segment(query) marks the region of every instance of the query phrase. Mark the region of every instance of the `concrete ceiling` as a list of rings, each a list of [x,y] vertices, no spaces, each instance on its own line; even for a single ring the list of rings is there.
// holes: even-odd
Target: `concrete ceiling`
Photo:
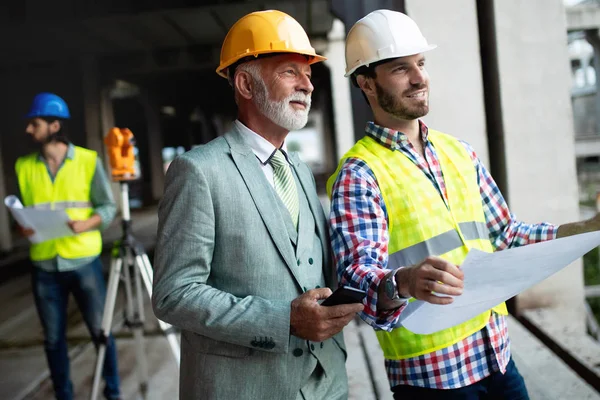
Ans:
[[[242,16],[252,11],[276,8],[291,15],[303,25],[311,37],[324,37],[331,28],[333,17],[329,10],[329,0],[317,0],[269,2],[261,1],[194,1],[200,5],[175,8],[167,5],[162,8],[156,5],[157,1],[151,2],[153,9],[137,12],[135,8],[127,8],[123,11],[115,11],[107,1],[106,9],[83,13],[80,6],[74,11],[66,5],[46,9],[36,8],[34,3],[48,5],[40,0],[21,0],[28,4],[16,11],[5,4],[8,9],[3,20],[0,16],[0,66],[15,66],[81,56],[118,57],[169,57],[170,53],[188,49],[197,60],[203,58],[212,63],[229,28]],[[76,0],[56,0],[50,4],[69,3],[75,8]],[[186,4],[195,3],[188,0]]]

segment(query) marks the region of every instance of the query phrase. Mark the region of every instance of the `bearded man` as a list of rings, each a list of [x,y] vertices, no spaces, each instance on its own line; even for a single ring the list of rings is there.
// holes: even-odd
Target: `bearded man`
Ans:
[[[307,165],[286,151],[285,139],[289,131],[300,129],[306,124],[311,102],[311,64],[325,59],[316,54],[301,26],[289,15],[274,10],[252,13],[239,20],[230,30],[223,44],[218,74],[229,79],[238,107],[238,117],[232,129],[224,135],[175,159],[168,169],[164,194],[159,209],[158,239],[156,248],[153,305],[156,316],[182,329],[180,381],[180,399],[347,399],[348,393],[345,360],[346,354],[341,329],[364,307],[360,304],[323,307],[318,301],[329,296],[336,285],[324,214],[317,196],[314,179]]]
[[[106,288],[100,256],[102,249],[101,231],[109,226],[115,215],[116,207],[102,161],[95,151],[76,146],[68,140],[67,129],[71,114],[64,99],[53,93],[43,92],[36,95],[26,116],[26,134],[36,151],[19,158],[15,165],[20,193],[24,206],[39,209],[65,210],[69,217],[68,225],[73,232],[73,236],[66,236],[32,244],[29,251],[33,266],[32,285],[35,303],[44,333],[44,347],[56,400],[72,400],[76,395],[71,379],[67,337],[68,301],[72,294],[95,345],[102,343],[101,326]],[[106,383],[104,394],[106,399],[121,399],[115,339],[111,334],[106,340],[106,355],[102,375]],[[21,233],[30,239],[36,232],[29,227],[20,227]]]
[[[400,324],[400,318],[411,298],[435,304],[449,304],[464,291],[464,276],[460,267],[470,249],[491,252],[600,229],[600,215],[586,221],[557,226],[549,223],[528,224],[520,221],[513,215],[494,180],[469,144],[452,136],[429,128],[421,119],[429,113],[429,79],[424,54],[437,46],[428,43],[415,22],[405,14],[388,10],[375,10],[354,24],[346,38],[346,74],[363,93],[373,112],[374,120],[367,123],[364,136],[343,157],[336,172],[327,183],[332,198],[330,224],[333,251],[341,284],[367,290],[366,308],[360,316],[375,329],[384,354],[389,383],[395,399],[529,399],[526,386],[511,356],[505,304],[500,304],[461,324],[427,335],[413,333]]]

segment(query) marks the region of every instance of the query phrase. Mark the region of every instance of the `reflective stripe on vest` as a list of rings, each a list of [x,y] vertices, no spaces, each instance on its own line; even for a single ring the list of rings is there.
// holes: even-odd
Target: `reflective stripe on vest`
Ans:
[[[464,245],[463,241],[457,231],[453,229],[445,232],[429,239],[398,251],[389,255],[388,266],[391,270],[400,267],[414,265],[420,262],[430,255],[438,255],[447,253]],[[489,240],[489,232],[487,227],[484,223],[475,221],[471,222],[462,222],[458,224],[465,240]]]
[[[45,203],[35,204],[30,207],[41,210],[65,210],[71,208],[92,208],[93,206],[91,202],[63,201],[64,202]]]
[[[76,146],[72,160],[67,158],[52,181],[44,162],[39,159],[39,153],[33,153],[18,159],[15,167],[21,194],[24,206],[38,209],[53,210],[65,210],[71,220],[84,220],[90,217],[94,211],[90,198],[91,184],[96,170],[97,158],[96,152]],[[101,236],[99,230],[95,230],[67,237],[59,238],[31,245],[30,250],[30,256],[33,261],[51,260],[58,255],[64,258],[71,259],[95,256],[100,254],[102,246]]]
[[[387,267],[410,266],[418,263],[428,256],[438,256],[459,266],[471,248],[489,252],[494,251],[489,238],[475,169],[472,160],[464,147],[458,140],[439,132],[429,129],[429,139],[436,150],[445,181],[447,197],[442,198],[437,188],[412,160],[403,153],[383,146],[370,136],[362,137],[342,159],[335,174],[328,181],[328,191],[330,195],[332,186],[346,158],[356,158],[365,162],[374,174],[388,213],[388,230],[389,236],[388,251],[390,255]],[[489,319],[490,311],[486,311],[470,320],[451,328],[428,335],[415,334],[400,326],[389,332],[381,330],[375,331],[386,359],[404,359],[427,354],[454,344],[483,328]],[[503,303],[492,310],[501,314],[508,314]]]

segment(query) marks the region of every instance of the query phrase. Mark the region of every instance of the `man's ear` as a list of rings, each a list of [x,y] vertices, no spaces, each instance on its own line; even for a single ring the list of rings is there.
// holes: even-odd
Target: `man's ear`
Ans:
[[[59,120],[55,120],[49,124],[49,129],[51,134],[57,133],[60,129],[61,128],[61,124]]]
[[[254,84],[252,76],[246,71],[241,70],[236,72],[234,78],[234,87],[241,97],[246,98],[244,99],[250,100],[253,96],[253,84]]]
[[[373,78],[366,77],[365,75],[358,75],[356,78],[357,83],[359,88],[369,97],[376,96],[375,83]]]

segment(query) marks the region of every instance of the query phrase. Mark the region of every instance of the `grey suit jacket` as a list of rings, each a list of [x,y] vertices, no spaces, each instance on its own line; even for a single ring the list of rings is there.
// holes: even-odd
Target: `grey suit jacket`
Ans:
[[[290,334],[290,302],[308,288],[302,277],[303,261],[297,259],[283,220],[278,210],[277,196],[264,175],[253,152],[235,129],[223,136],[178,157],[172,162],[167,173],[164,196],[159,207],[158,241],[155,252],[153,306],[157,317],[182,329],[180,381],[180,399],[294,399],[314,368],[318,359],[327,374],[340,374],[345,380],[344,347],[342,334],[315,346]],[[317,196],[313,177],[307,165],[291,156],[293,166],[308,200],[322,247],[313,251],[323,251],[323,272],[326,284],[332,288],[335,284],[335,273],[331,260],[325,217]]]

